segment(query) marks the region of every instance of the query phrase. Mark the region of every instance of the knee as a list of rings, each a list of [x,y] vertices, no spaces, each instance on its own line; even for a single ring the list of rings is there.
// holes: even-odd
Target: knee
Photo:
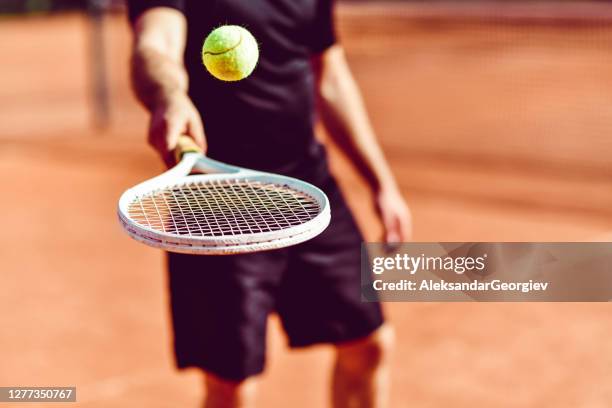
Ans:
[[[365,338],[350,342],[337,345],[337,363],[339,368],[345,371],[360,374],[373,371],[387,362],[393,349],[395,337],[393,329],[387,325],[383,325],[369,336]]]
[[[211,374],[205,374],[206,396],[205,408],[219,408],[248,407],[252,405],[256,387],[255,380],[252,378],[240,381],[234,381],[226,380]]]

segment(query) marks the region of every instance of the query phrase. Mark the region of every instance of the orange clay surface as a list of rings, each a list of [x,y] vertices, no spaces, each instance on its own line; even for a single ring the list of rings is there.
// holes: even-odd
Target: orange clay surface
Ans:
[[[197,407],[202,395],[197,371],[176,372],[173,366],[168,301],[162,254],[130,240],[119,228],[115,215],[115,202],[123,189],[160,171],[162,166],[145,143],[146,116],[132,98],[126,78],[130,38],[123,15],[108,18],[106,30],[112,113],[111,127],[105,132],[93,130],[87,58],[88,23],[81,15],[4,19],[0,25],[2,60],[0,67],[0,220],[4,231],[0,236],[0,386],[78,386],[78,403],[66,407]],[[363,9],[344,6],[339,13],[340,33],[382,144],[414,213],[416,241],[485,241],[610,240],[612,228],[612,26],[600,25],[487,22],[449,19],[436,15],[425,18],[412,8],[403,13],[382,8]],[[397,332],[397,348],[393,358],[393,407],[427,408],[518,407],[592,408],[609,407],[612,400],[612,321],[608,304],[564,304],[394,303],[385,308]],[[275,317],[270,328],[268,371],[261,377],[260,407],[314,408],[326,406],[332,350],[325,346],[289,353]],[[331,160],[368,239],[375,240],[381,235],[365,186],[334,148]]]

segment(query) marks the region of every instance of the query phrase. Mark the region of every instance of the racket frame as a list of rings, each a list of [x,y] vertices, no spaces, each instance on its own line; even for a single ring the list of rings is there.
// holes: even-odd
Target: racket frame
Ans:
[[[141,183],[125,191],[120,198],[117,211],[119,220],[123,228],[133,239],[150,246],[172,252],[193,254],[220,255],[254,252],[285,247],[304,242],[320,234],[329,224],[331,216],[328,198],[320,189],[306,182],[293,178],[276,174],[245,169],[216,161],[196,152],[189,152],[184,154],[178,164],[161,175]],[[135,199],[168,187],[201,182],[212,182],[224,180],[242,180],[285,185],[312,198],[319,205],[320,211],[318,215],[304,223],[279,230],[218,237],[212,236],[185,236],[159,231],[136,222],[129,217],[129,206]],[[190,175],[194,170],[203,174]]]

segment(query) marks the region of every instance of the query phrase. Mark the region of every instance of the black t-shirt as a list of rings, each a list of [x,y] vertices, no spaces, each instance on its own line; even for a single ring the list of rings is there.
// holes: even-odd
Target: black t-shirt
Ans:
[[[185,61],[190,80],[190,96],[202,115],[209,146],[208,154],[213,158],[248,167],[291,174],[299,167],[313,165],[323,157],[322,147],[315,141],[313,129],[315,110],[313,74],[310,61],[312,55],[322,52],[336,42],[332,14],[332,0],[128,0],[131,21],[147,9],[160,6],[174,8],[184,13],[188,22],[188,34]],[[238,82],[223,82],[212,77],[202,64],[201,49],[204,39],[215,28],[224,24],[240,25],[246,28],[254,35],[260,46],[259,63],[250,77]]]

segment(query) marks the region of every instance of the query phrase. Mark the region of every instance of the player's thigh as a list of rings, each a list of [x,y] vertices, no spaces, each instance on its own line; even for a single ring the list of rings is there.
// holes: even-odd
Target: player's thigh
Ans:
[[[227,256],[200,256],[177,254],[168,254],[169,282],[176,358],[179,367],[197,367],[224,379],[238,381],[263,371],[265,358],[265,342],[267,318],[274,307],[274,292],[280,281],[286,266],[286,257],[282,250],[261,253]]]

